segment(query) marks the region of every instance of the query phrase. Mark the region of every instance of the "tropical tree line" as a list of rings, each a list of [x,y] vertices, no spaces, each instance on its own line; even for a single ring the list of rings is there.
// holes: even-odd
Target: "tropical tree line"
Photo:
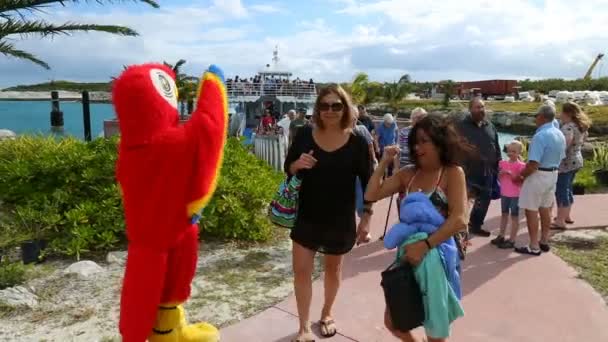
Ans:
[[[410,75],[406,74],[402,75],[398,81],[390,82],[383,82],[371,81],[366,73],[360,72],[354,76],[353,81],[340,84],[346,91],[350,93],[355,103],[360,104],[367,105],[371,103],[380,102],[384,103],[390,108],[396,112],[400,107],[401,102],[407,98],[408,94],[414,93],[418,95],[430,95],[431,90],[434,83],[430,82],[418,82],[412,81]],[[319,88],[325,84],[318,84]]]
[[[364,71],[356,74],[352,82],[346,83],[342,83],[341,85],[346,91],[350,93],[355,103],[366,105],[377,101],[385,102],[392,108],[397,108],[397,103],[404,99],[407,95],[415,90],[414,86],[411,82],[409,75],[402,76],[398,82],[382,82],[370,81],[369,77]]]
[[[366,73],[361,72],[356,74],[351,82],[341,83],[341,86],[350,93],[355,103],[365,105],[376,102],[381,102],[386,103],[388,107],[395,110],[399,108],[399,104],[411,93],[424,96],[430,94],[432,88],[435,83],[431,82],[414,82],[408,74],[403,75],[397,82],[381,82],[371,81]],[[529,80],[529,79],[518,81],[522,91],[529,91],[533,90],[537,92],[546,94],[553,90],[576,91],[588,90],[597,91],[608,91],[608,77],[593,79],[578,79],[574,80],[556,79]],[[441,83],[442,92],[444,97],[442,102],[444,106],[448,106],[452,95],[454,94],[457,83],[451,80],[448,80]]]
[[[552,79],[532,80],[528,79],[519,81],[522,90],[527,91],[532,90],[547,94],[549,92],[553,90],[574,91],[590,90],[595,91],[608,91],[608,77],[603,77],[599,78],[586,80],[584,79],[568,80],[556,78]]]

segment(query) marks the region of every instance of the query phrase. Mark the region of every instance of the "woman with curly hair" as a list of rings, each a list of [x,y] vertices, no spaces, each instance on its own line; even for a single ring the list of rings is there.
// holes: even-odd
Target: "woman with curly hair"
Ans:
[[[459,165],[462,158],[470,152],[471,148],[448,121],[435,115],[430,115],[417,122],[410,132],[408,142],[411,165],[404,167],[392,176],[383,180],[384,171],[399,152],[399,146],[389,146],[385,148],[383,157],[370,180],[365,197],[369,201],[377,201],[403,191],[407,195],[413,192],[421,192],[429,196],[431,201],[436,208],[445,218],[444,224],[426,239],[406,246],[403,262],[407,262],[415,266],[419,264],[429,250],[464,231],[467,226],[467,191],[464,171]],[[385,312],[385,325],[394,335],[404,341],[415,342],[415,338],[410,331],[399,331],[393,326],[388,306]],[[446,341],[447,336],[428,336],[428,342],[439,342]],[[461,255],[465,252],[460,250]]]

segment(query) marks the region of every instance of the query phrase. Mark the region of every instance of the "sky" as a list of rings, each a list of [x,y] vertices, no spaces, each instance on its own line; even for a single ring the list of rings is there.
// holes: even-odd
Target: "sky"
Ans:
[[[581,78],[596,55],[608,51],[608,31],[605,27],[608,16],[608,0],[459,0],[309,0],[305,1],[241,0],[160,0],[160,10],[135,2],[117,2],[101,6],[92,1],[52,6],[46,12],[26,15],[58,23],[69,22],[124,25],[139,31],[139,37],[123,37],[100,33],[86,33],[42,39],[13,36],[16,47],[31,52],[51,65],[50,72],[30,63],[0,55],[0,87],[60,80],[103,82],[118,74],[124,65],[151,62],[187,60],[184,71],[197,76],[210,64],[216,64],[223,68],[227,78],[236,75],[250,77],[271,61],[273,48],[278,47],[281,66],[302,79],[339,82],[351,80],[356,73],[364,71],[375,81],[395,81],[407,73],[415,81],[435,81],[450,79],[459,81],[504,78]],[[608,75],[608,70],[600,63],[592,76]]]

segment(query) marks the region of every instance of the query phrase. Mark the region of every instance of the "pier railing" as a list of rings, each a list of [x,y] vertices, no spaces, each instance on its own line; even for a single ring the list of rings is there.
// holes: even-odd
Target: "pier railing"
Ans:
[[[281,83],[263,82],[265,83],[257,82],[227,82],[227,92],[229,97],[240,96],[254,96],[258,97],[263,96],[290,96],[303,98],[307,98],[316,96],[316,89],[315,84],[309,83]]]
[[[259,158],[265,161],[277,171],[282,171],[287,149],[285,138],[281,135],[255,135],[253,138],[254,150],[254,154]]]

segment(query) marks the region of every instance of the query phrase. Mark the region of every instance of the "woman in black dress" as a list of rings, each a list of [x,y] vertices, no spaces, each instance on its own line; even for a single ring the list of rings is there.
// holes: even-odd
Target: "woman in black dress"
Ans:
[[[289,150],[285,163],[285,171],[290,175],[298,175],[302,180],[299,201],[297,222],[290,235],[293,242],[293,254],[294,286],[300,322],[300,327],[296,342],[315,341],[310,330],[309,315],[312,293],[312,275],[314,259],[316,252],[324,253],[325,268],[324,273],[325,300],[320,319],[321,332],[324,337],[332,337],[337,331],[331,312],[340,283],[343,256],[352,249],[355,243],[363,242],[369,232],[369,223],[372,212],[370,203],[366,203],[363,215],[357,229],[355,215],[355,180],[358,175],[364,190],[373,170],[372,160],[365,137],[353,131],[355,121],[350,98],[340,86],[331,85],[321,90],[316,102],[311,125],[300,128]]]

